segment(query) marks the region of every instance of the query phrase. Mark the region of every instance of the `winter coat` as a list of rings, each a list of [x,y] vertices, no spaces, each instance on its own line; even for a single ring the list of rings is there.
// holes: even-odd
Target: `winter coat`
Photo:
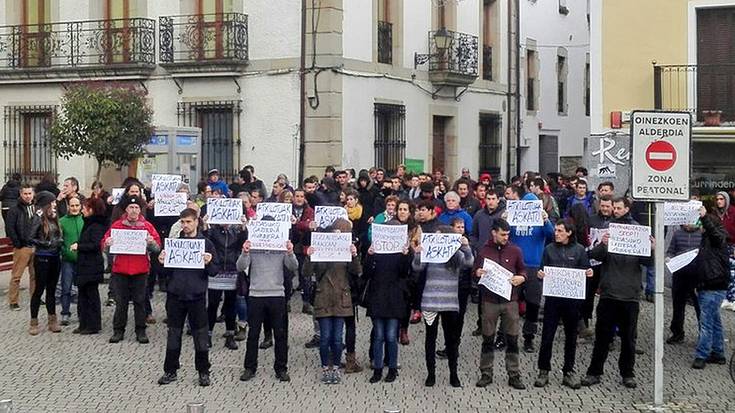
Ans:
[[[437,218],[442,224],[447,225],[451,225],[452,221],[456,218],[460,218],[464,221],[465,227],[465,234],[470,234],[472,230],[473,226],[473,220],[471,215],[462,208],[455,210],[451,210],[445,209],[443,213]]]
[[[613,218],[612,216],[605,216],[598,212],[598,213],[590,216],[589,224],[590,228],[601,229],[607,229],[609,226],[609,224]]]
[[[487,243],[491,235],[490,231],[495,221],[500,218],[505,210],[505,202],[501,201],[497,208],[491,212],[486,208],[481,209],[473,216],[473,226],[469,236],[470,243],[474,251],[478,250]]]
[[[229,197],[229,190],[228,186],[222,179],[219,180],[215,182],[207,181],[207,185],[210,187],[213,192],[218,191],[224,195],[225,197]]]
[[[512,226],[510,233],[510,240],[523,251],[524,262],[525,266],[536,268],[540,267],[542,255],[546,244],[553,239],[554,231],[554,226],[550,220],[546,220],[543,226]],[[537,200],[537,197],[531,193],[527,193],[522,200]]]
[[[247,240],[248,236],[247,230],[240,225],[232,225],[228,226],[222,225],[211,225],[208,230],[204,231],[204,236],[212,242],[214,249],[216,253],[213,259],[218,270],[222,272],[237,272],[236,263],[241,253],[243,244]]]
[[[80,287],[89,283],[101,283],[103,280],[104,264],[104,260],[102,255],[101,242],[105,234],[107,227],[105,216],[93,216],[83,219],[84,223],[78,241],[76,268],[74,283]]]
[[[555,267],[579,269],[587,269],[591,268],[586,249],[581,245],[570,239],[570,243],[562,244],[554,242],[546,246],[542,260],[542,267],[548,266]],[[536,274],[530,274],[531,278]]]
[[[218,274],[218,268],[216,262],[217,253],[215,250],[214,244],[200,233],[192,238],[205,240],[205,252],[212,254],[212,259],[209,264],[205,264],[205,269],[177,268],[171,268],[167,269],[168,280],[167,283],[167,292],[168,296],[174,296],[180,300],[189,301],[204,299],[207,293],[209,277]]]
[[[0,191],[0,201],[2,204],[2,209],[8,210],[15,207],[18,203],[20,196],[20,182],[11,179],[4,185]]]
[[[727,234],[721,221],[715,216],[709,214],[700,219],[704,230],[698,254],[696,259],[697,263],[699,276],[697,290],[727,290],[730,282],[730,272],[729,257],[727,239]]]
[[[315,275],[316,285],[314,300],[314,318],[335,317],[349,317],[354,315],[351,284],[350,279],[361,272],[359,255],[355,255],[350,263],[342,262],[319,262],[313,263],[307,256],[304,266],[304,273]]]
[[[311,244],[311,232],[310,225],[314,220],[315,216],[315,212],[313,208],[311,208],[309,204],[304,204],[302,212],[296,223],[291,230],[291,239],[294,246],[294,252],[300,255],[304,253],[305,248]],[[294,205],[294,212],[296,211],[296,207]]]
[[[69,215],[64,216],[59,219],[59,223],[64,241],[61,251],[62,253],[62,260],[65,262],[69,262],[73,263],[77,261],[77,251],[71,251],[70,248],[71,245],[78,242],[84,223],[83,215],[79,214],[74,216]]]
[[[63,245],[63,237],[60,229],[56,223],[49,221],[49,230],[48,234],[45,233],[43,227],[43,221],[41,217],[37,215],[34,215],[31,225],[30,235],[31,233],[31,243],[35,248],[35,255],[54,256],[58,256],[62,245]]]
[[[699,248],[702,241],[702,232],[700,228],[694,227],[685,227],[683,226],[675,230],[668,248],[666,254],[667,257],[673,257],[692,250]],[[697,260],[695,259],[685,267],[676,272],[688,274],[697,273]]]
[[[5,223],[5,230],[15,249],[16,248],[31,247],[31,225],[33,218],[35,216],[35,208],[31,203],[31,205],[23,203],[21,199],[15,207],[9,209],[6,222]]]
[[[150,264],[148,254],[141,255],[125,254],[113,254],[112,273],[126,275],[132,275],[147,274],[150,269]],[[131,222],[127,220],[127,214],[124,214],[120,219],[112,223],[112,224],[105,234],[101,242],[101,248],[106,248],[104,244],[108,238],[110,238],[112,229],[144,230],[155,240],[153,244],[148,243],[148,252],[160,252],[161,240],[158,233],[151,223],[147,221],[141,215],[136,222]]]
[[[460,207],[466,211],[471,217],[475,215],[482,207],[480,201],[476,199],[473,195],[469,195],[466,197],[461,199],[460,203]],[[471,229],[472,228],[468,228],[468,234]]]
[[[485,258],[489,259],[499,264],[514,275],[522,276],[526,279],[528,279],[521,249],[509,241],[506,245],[496,245],[493,239],[489,239],[487,243],[480,250],[476,256],[472,273],[476,273],[477,269],[483,268]],[[480,289],[481,297],[483,301],[498,303],[506,303],[509,301],[487,289],[486,287],[478,285]],[[517,301],[523,284],[512,287],[511,297],[511,301]]]
[[[581,199],[577,198],[576,194],[571,196],[567,199],[565,211],[565,217],[569,217],[570,212],[573,206],[577,204],[582,204],[587,212],[588,215],[594,215],[594,198],[592,192],[587,192],[585,196]]]
[[[408,280],[410,273],[411,255],[398,254],[381,254],[367,255],[363,268],[363,277],[367,284],[364,304],[367,308],[367,316],[374,318],[387,318],[402,319],[408,314],[410,294]]]

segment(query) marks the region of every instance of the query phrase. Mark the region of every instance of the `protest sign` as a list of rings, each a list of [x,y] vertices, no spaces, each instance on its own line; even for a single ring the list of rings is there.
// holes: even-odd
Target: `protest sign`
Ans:
[[[483,264],[483,269],[485,273],[480,279],[478,283],[484,286],[492,292],[507,300],[511,300],[512,290],[512,285],[510,281],[514,274],[490,259],[485,258]]]
[[[602,239],[605,234],[608,234],[608,229],[590,228],[590,232],[589,236],[590,240],[590,245],[586,250],[591,250],[595,247],[602,242]],[[602,264],[602,263],[594,259],[590,259],[590,266],[598,266]]]
[[[265,216],[273,217],[275,221],[291,223],[292,213],[292,204],[288,203],[282,203],[260,202],[256,208],[256,219],[261,220]]]
[[[148,231],[144,230],[138,230],[116,229],[111,229],[110,237],[112,240],[112,244],[110,247],[110,254],[144,255],[146,254]]]
[[[698,255],[699,249],[694,249],[676,256],[669,259],[666,265],[669,271],[673,273],[683,268],[692,262]]]
[[[243,214],[243,202],[238,198],[207,198],[207,208],[208,224],[242,224],[241,218]]]
[[[161,193],[174,192],[177,191],[182,181],[182,177],[179,175],[157,174],[152,174],[151,181],[151,192],[155,198]]]
[[[251,248],[255,250],[268,250],[285,251],[291,225],[290,223],[274,221],[252,220],[248,223],[248,239],[251,243]]]
[[[542,201],[538,200],[508,200],[506,204],[507,218],[509,225],[514,226],[543,226],[543,210]]]
[[[610,223],[609,228],[608,252],[626,255],[642,256],[647,257],[651,255],[651,241],[650,243],[651,229],[647,226]]]
[[[545,275],[543,281],[543,286],[542,295],[544,296],[577,299],[581,300],[585,299],[586,289],[586,269],[579,269],[545,266],[543,269]],[[536,276],[536,274],[529,274],[529,276]]]
[[[112,188],[111,191],[111,197],[112,199],[111,204],[113,205],[117,205],[121,200],[124,194],[125,188]]]
[[[402,253],[408,241],[408,229],[407,225],[392,225],[372,224],[372,247],[376,254],[381,254]]]
[[[156,196],[154,206],[154,216],[179,216],[180,212],[186,208],[188,195],[182,192],[172,192],[174,193],[164,192],[165,193],[160,193]]]
[[[165,257],[164,264],[164,268],[178,268],[203,269],[205,265],[204,261],[205,243],[205,239],[175,238],[166,238],[164,242]]]
[[[699,218],[699,210],[702,205],[702,201],[692,200],[687,202],[665,202],[664,207],[664,225],[668,226],[672,226],[689,224],[691,225],[696,223]]]
[[[461,234],[447,233],[423,233],[421,240],[421,263],[446,263],[454,255],[461,245]]]
[[[310,258],[311,262],[352,262],[351,247],[352,233],[333,233],[313,232],[311,235],[311,246],[314,251]]]
[[[334,223],[335,219],[341,218],[349,220],[348,215],[346,209],[342,207],[332,206],[315,206],[315,221],[318,228],[327,228]]]

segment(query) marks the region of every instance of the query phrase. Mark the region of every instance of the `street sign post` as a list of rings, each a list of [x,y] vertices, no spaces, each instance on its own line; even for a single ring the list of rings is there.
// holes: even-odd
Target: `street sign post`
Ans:
[[[655,306],[654,403],[657,408],[663,405],[664,297],[664,201],[688,201],[690,196],[691,141],[692,115],[687,112],[634,111],[631,116],[631,142],[632,168],[630,189],[634,199],[647,201],[655,203],[655,249],[654,254],[655,262]]]

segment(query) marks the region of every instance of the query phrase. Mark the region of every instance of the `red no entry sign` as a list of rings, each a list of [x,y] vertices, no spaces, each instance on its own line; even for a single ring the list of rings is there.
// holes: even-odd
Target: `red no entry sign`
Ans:
[[[674,166],[676,162],[677,156],[676,150],[672,144],[666,141],[660,140],[651,143],[647,148],[645,155],[647,164],[653,169],[660,172],[663,172],[668,170]]]

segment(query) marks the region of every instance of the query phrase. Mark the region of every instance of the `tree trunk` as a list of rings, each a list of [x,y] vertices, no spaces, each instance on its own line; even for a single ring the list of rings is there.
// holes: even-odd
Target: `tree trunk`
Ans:
[[[97,160],[97,168],[95,178],[96,181],[100,181],[100,177],[102,166],[102,160],[101,162],[98,158]]]

